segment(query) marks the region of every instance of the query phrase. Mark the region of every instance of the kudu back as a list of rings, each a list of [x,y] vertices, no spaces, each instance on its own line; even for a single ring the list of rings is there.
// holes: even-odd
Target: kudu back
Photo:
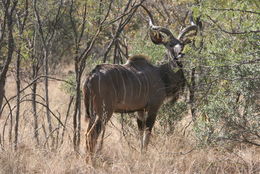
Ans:
[[[95,147],[99,135],[102,130],[111,117],[114,112],[120,113],[137,112],[137,123],[140,134],[141,150],[146,149],[148,144],[150,135],[155,121],[158,110],[166,98],[171,98],[172,101],[177,101],[179,94],[183,89],[185,85],[185,79],[183,71],[183,67],[180,59],[184,55],[182,51],[184,47],[190,41],[185,37],[188,33],[195,32],[191,35],[196,35],[198,29],[197,25],[191,19],[191,25],[183,29],[180,33],[178,37],[174,37],[169,29],[159,26],[155,26],[151,14],[147,11],[150,17],[149,28],[150,38],[154,44],[161,44],[165,46],[166,50],[166,56],[168,60],[166,63],[157,66],[150,63],[148,58],[142,55],[137,55],[130,57],[126,63],[122,65],[112,64],[101,64],[96,66],[87,77],[83,89],[84,102],[86,111],[86,117],[88,121],[88,126],[86,134],[86,145],[87,151],[90,155],[95,152]]]

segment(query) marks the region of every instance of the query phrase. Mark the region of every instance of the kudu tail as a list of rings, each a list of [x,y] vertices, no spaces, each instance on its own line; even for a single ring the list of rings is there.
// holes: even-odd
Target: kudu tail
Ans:
[[[91,85],[92,84],[88,82],[89,78],[84,85],[83,92],[84,97],[85,113],[85,119],[87,123],[87,130],[85,135],[86,137],[86,149],[88,153],[89,157],[90,158],[86,160],[88,160],[92,158],[93,153],[95,153],[95,146],[96,146],[99,133],[98,130],[99,127],[98,124],[100,125],[100,119],[99,115],[96,115],[95,112],[94,106],[95,104],[95,100],[94,102],[95,97],[93,97],[93,89]]]
[[[85,110],[85,121],[88,121],[90,119],[91,115],[92,106],[91,103],[92,103],[91,100],[91,94],[89,86],[88,87],[87,82],[84,86],[83,91],[84,100]]]

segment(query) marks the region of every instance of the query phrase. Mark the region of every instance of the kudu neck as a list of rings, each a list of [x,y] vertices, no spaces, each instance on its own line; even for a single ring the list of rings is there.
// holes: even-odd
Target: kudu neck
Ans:
[[[159,67],[160,75],[163,82],[165,86],[165,90],[167,97],[174,96],[180,91],[183,91],[185,84],[185,79],[183,70],[181,62],[179,63],[178,63],[174,60],[171,61],[163,64],[162,63]]]
[[[159,68],[162,69],[174,71],[177,71],[183,68],[183,65],[181,61],[177,59],[172,60],[167,62],[164,62],[159,65]]]

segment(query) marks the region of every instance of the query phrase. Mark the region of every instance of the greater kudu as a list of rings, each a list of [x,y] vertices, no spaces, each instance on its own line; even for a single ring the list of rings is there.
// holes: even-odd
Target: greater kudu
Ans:
[[[152,65],[146,57],[142,55],[137,55],[130,57],[126,63],[122,65],[112,64],[103,64],[97,65],[87,77],[83,89],[83,93],[86,112],[86,117],[88,121],[88,126],[86,134],[86,145],[88,153],[93,153],[99,134],[111,117],[114,112],[121,113],[138,112],[137,123],[140,134],[141,146],[141,150],[146,149],[148,144],[150,135],[155,121],[158,110],[166,98],[170,98],[174,101],[178,99],[179,94],[183,89],[185,85],[185,79],[183,71],[183,67],[180,58],[184,55],[182,51],[184,47],[190,41],[186,37],[191,31],[195,31],[195,35],[199,27],[192,21],[190,26],[187,27],[182,30],[177,38],[173,36],[172,32],[166,28],[159,26],[155,26],[150,13],[148,12],[150,17],[149,26],[150,37],[153,43],[165,45],[166,51],[166,55],[168,62],[158,66]]]

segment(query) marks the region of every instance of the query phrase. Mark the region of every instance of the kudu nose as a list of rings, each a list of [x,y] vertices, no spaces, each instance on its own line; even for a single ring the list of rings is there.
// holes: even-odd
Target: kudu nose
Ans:
[[[179,58],[179,55],[180,57],[183,53],[182,54],[183,46],[184,45],[178,44],[176,45],[175,45],[173,49],[175,57],[175,58]]]

